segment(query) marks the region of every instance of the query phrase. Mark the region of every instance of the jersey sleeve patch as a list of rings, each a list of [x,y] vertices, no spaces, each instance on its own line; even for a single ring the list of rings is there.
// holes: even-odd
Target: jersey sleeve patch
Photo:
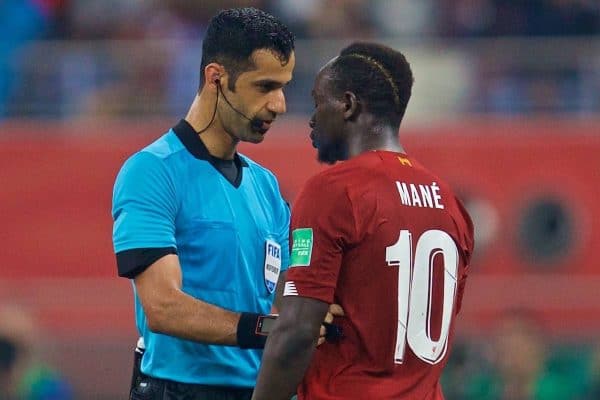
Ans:
[[[298,296],[298,292],[295,283],[292,281],[286,281],[285,284],[283,295],[284,296]]]
[[[290,260],[290,267],[309,266],[311,260],[313,245],[313,228],[299,228],[292,231],[292,240],[293,238]]]

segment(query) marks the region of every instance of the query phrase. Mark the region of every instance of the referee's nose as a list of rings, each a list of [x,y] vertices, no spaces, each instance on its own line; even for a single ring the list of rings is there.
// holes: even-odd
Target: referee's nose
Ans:
[[[282,114],[286,112],[286,102],[284,93],[282,88],[274,91],[272,95],[267,104],[267,109],[271,112],[277,114]]]

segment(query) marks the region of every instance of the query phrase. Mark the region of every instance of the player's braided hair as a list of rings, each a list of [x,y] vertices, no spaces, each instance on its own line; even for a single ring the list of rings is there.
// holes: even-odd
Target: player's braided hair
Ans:
[[[383,65],[373,58],[365,55],[356,53],[352,53],[347,55],[347,57],[355,57],[359,58],[372,65],[382,73],[385,77],[391,88],[394,99],[394,103],[396,107],[400,107],[400,102],[398,93],[398,89],[390,73]]]
[[[210,20],[203,42],[200,72],[200,86],[203,82],[203,73],[206,66],[212,62],[216,62],[224,66],[230,77],[228,81],[228,88],[234,92],[236,79],[241,73],[250,70],[255,67],[250,57],[255,50],[264,49],[272,51],[275,56],[279,58],[283,65],[287,64],[294,49],[294,36],[282,22],[267,12],[252,7],[223,10]]]
[[[409,64],[403,54],[389,47],[374,43],[358,42],[352,44],[341,51],[339,56],[332,64],[333,88],[339,93],[346,91],[351,91],[356,94],[359,99],[366,103],[366,107],[372,114],[393,126],[399,126],[405,113],[407,105],[411,95],[413,80],[412,72]]]

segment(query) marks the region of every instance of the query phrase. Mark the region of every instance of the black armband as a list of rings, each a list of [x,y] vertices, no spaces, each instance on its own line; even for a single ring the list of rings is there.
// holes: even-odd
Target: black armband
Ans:
[[[265,315],[253,313],[242,313],[237,328],[237,342],[239,347],[245,349],[262,349],[265,345],[267,336],[272,323],[276,320],[277,315]]]

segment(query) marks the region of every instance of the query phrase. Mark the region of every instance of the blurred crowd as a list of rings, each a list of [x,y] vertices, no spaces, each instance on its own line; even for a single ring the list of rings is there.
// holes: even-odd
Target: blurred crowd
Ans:
[[[206,22],[216,10],[233,6],[256,6],[272,12],[282,18],[301,40],[336,40],[397,38],[409,43],[449,43],[453,40],[470,40],[463,58],[471,80],[470,91],[464,94],[464,112],[523,113],[548,112],[586,113],[600,111],[600,56],[577,42],[561,42],[560,38],[581,37],[597,50],[600,31],[600,2],[593,0],[286,0],[208,0],[198,1],[174,0],[1,0],[0,5],[0,21],[4,29],[0,43],[0,117],[46,117],[172,115],[180,114],[196,91],[202,36]],[[292,112],[306,112],[311,108],[305,92],[293,89],[310,85],[315,66],[309,65],[311,60],[298,60],[297,79],[290,88]],[[515,37],[535,39],[552,37],[541,46],[525,43],[523,48],[503,41]]]
[[[90,0],[2,0],[3,17],[19,16],[27,6],[31,26],[38,26],[37,32],[45,37],[63,39],[141,39],[151,37],[171,38],[184,36],[197,39],[208,19],[219,9],[240,6],[252,6],[267,10],[283,18],[299,38],[383,37],[401,35],[472,36],[561,36],[594,35],[600,33],[600,5],[594,0],[431,0],[379,0],[375,1],[353,0],[206,0],[194,2],[183,0],[109,0],[101,2]],[[23,15],[21,22],[23,27],[26,22]]]
[[[35,317],[22,307],[2,304],[0,308],[0,400],[73,400],[74,391],[69,381],[44,358],[44,347],[48,345],[38,328]]]
[[[443,385],[447,400],[587,400],[598,399],[600,394],[600,348],[594,344],[552,339],[545,334],[543,323],[533,314],[525,310],[512,310],[499,318],[493,332],[486,336],[469,339],[459,337],[443,376]]]

